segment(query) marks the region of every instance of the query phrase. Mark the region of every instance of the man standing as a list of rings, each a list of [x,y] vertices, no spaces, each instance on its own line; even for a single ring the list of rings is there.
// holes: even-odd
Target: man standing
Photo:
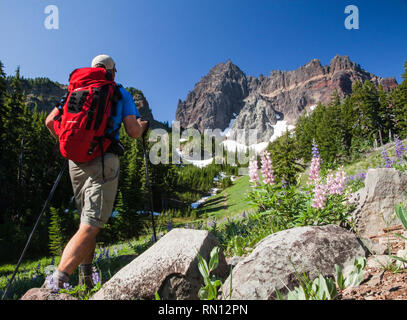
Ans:
[[[92,265],[96,244],[96,236],[108,220],[112,212],[117,191],[120,165],[117,149],[121,144],[115,144],[102,155],[88,162],[80,163],[69,160],[69,171],[77,208],[81,215],[81,219],[79,228],[75,235],[70,239],[63,252],[59,266],[52,276],[53,284],[63,289],[63,284],[69,282],[69,278],[80,264],[79,284],[85,284],[88,290],[93,287],[92,274]],[[123,122],[127,134],[132,138],[136,139],[143,135],[148,128],[148,121],[142,121],[131,94],[119,84],[120,98],[117,103],[114,114],[110,115],[114,124],[109,133],[115,133],[115,139],[119,139],[118,130]],[[117,72],[115,63],[109,55],[99,55],[92,60],[92,68],[103,68],[112,75],[113,81]],[[50,132],[54,137],[58,138],[54,128],[54,120],[59,111],[56,107],[47,117],[45,123]]]

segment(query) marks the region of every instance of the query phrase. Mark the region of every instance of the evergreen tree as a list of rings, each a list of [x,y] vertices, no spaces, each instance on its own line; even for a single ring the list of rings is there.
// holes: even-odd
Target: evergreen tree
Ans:
[[[316,123],[316,130],[315,139],[319,147],[320,154],[323,161],[323,166],[328,167],[335,168],[338,162],[342,160],[345,154],[345,150],[343,142],[343,132],[344,128],[343,120],[341,116],[341,102],[338,94],[335,90],[332,99],[328,106],[320,108]],[[311,151],[311,148],[307,149]]]
[[[383,129],[383,125],[379,116],[380,108],[379,98],[377,90],[374,85],[371,81],[366,80],[362,85],[355,83],[352,95],[352,100],[355,106],[359,112],[359,120],[360,132],[363,138],[369,140],[373,146],[374,139],[378,139]]]
[[[51,254],[57,256],[61,255],[65,245],[65,240],[63,235],[63,231],[61,214],[57,208],[51,207],[50,210],[50,214],[49,237],[49,249]]]
[[[4,66],[0,60],[0,225],[5,222],[5,205],[4,200],[6,196],[6,190],[5,177],[6,173],[5,158],[5,147],[6,143],[5,138],[6,134],[5,129],[5,124],[7,120],[7,116],[5,104],[5,98],[7,86],[6,81],[6,76],[3,70]]]
[[[403,76],[404,80],[397,88],[393,89],[389,95],[390,105],[394,113],[394,125],[396,133],[402,138],[407,137],[407,60],[404,66],[404,72]]]
[[[284,134],[273,142],[270,149],[271,156],[273,163],[273,168],[276,180],[276,182],[280,182],[284,179],[288,184],[297,184],[297,174],[302,171],[305,167],[297,162],[299,158],[296,148],[295,140],[287,129]]]

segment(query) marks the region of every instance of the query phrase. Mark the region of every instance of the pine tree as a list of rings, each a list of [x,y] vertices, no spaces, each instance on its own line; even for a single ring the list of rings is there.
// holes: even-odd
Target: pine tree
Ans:
[[[5,129],[5,124],[7,120],[7,117],[5,105],[5,98],[7,86],[6,81],[6,76],[3,70],[4,66],[0,60],[0,224],[5,223],[6,219],[5,218],[6,214],[5,209],[5,204],[3,199],[6,199],[6,188],[5,177],[6,173],[5,156],[5,138],[6,134]]]
[[[377,90],[373,83],[367,80],[362,85],[354,87],[352,96],[352,100],[359,112],[359,123],[362,136],[373,144],[374,139],[379,137],[380,133],[382,130],[383,125],[379,116],[380,106],[379,98]]]
[[[296,184],[297,180],[297,174],[303,170],[305,166],[303,166],[297,162],[299,158],[296,148],[295,140],[292,136],[288,130],[282,135],[282,136],[274,141],[271,145],[270,151],[273,164],[273,169],[275,174],[276,182],[280,182],[284,179],[288,184]]]
[[[6,208],[11,216],[16,219],[22,214],[21,209],[22,204],[20,199],[21,186],[18,182],[19,158],[21,151],[21,142],[23,135],[26,122],[24,118],[24,109],[25,103],[21,85],[20,71],[18,67],[15,76],[11,79],[10,89],[6,96],[4,107],[4,111],[6,120],[3,124],[4,133],[2,139],[4,141],[3,156],[3,164],[7,169],[4,179],[7,186]]]
[[[381,145],[388,142],[389,133],[390,131],[394,132],[395,122],[394,123],[395,118],[394,109],[390,107],[388,93],[384,89],[382,85],[379,85],[378,89],[379,105],[379,115],[381,126],[379,133],[379,137]]]
[[[65,243],[63,234],[62,221],[61,215],[58,209],[51,207],[50,210],[50,214],[49,237],[49,247],[50,253],[57,256],[61,255],[64,248]]]
[[[343,120],[341,116],[341,104],[339,94],[335,91],[330,102],[327,107],[323,106],[320,110],[320,113],[315,124],[316,130],[315,139],[319,147],[320,154],[323,161],[323,166],[326,167],[335,168],[338,162],[342,161],[346,153],[343,141],[343,135],[344,127]]]
[[[342,138],[344,149],[345,154],[347,159],[351,159],[352,153],[352,148],[355,132],[355,128],[357,128],[358,114],[351,100],[350,96],[346,96],[341,105],[342,130]]]
[[[407,81],[407,60],[406,60],[403,66],[404,68],[404,73],[402,75],[402,79],[403,77],[404,81]]]

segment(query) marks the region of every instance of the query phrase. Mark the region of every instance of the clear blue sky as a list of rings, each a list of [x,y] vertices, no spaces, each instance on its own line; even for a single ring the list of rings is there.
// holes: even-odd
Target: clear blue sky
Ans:
[[[347,55],[367,70],[381,77],[394,76],[400,83],[404,63],[407,59],[407,0],[376,1],[372,0],[357,1],[327,0],[250,0],[117,0],[113,1],[57,0],[0,0],[0,60],[6,65],[6,74],[13,74],[19,64],[23,77],[48,77],[52,80],[67,84],[69,72],[78,67],[88,66],[95,55],[102,53],[111,54],[116,61],[118,70],[117,81],[125,86],[133,86],[144,91],[156,119],[170,122],[174,120],[178,99],[184,100],[188,92],[216,64],[230,59],[248,75],[268,75],[271,70],[293,70],[317,57],[325,66],[336,54]],[[51,4],[59,7],[59,30],[48,30],[44,27],[45,7]],[[359,30],[345,30],[345,7],[351,4],[359,7]]]

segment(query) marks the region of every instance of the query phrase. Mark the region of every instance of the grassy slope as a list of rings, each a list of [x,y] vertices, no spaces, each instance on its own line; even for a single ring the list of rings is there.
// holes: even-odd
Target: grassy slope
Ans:
[[[241,213],[251,211],[256,208],[246,200],[248,191],[250,191],[249,176],[242,176],[235,181],[231,187],[227,188],[209,199],[200,207],[196,209],[197,217],[205,219],[207,217],[216,218],[218,221],[225,218],[241,214]]]

